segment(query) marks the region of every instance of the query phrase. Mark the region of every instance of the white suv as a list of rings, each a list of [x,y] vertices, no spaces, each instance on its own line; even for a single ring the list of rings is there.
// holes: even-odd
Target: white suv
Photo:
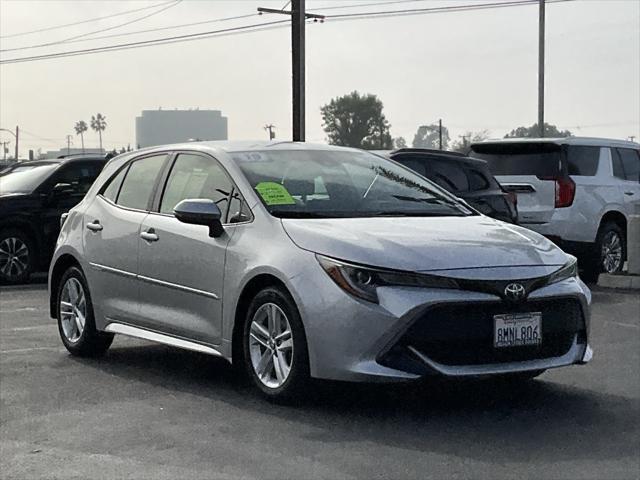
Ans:
[[[471,156],[488,161],[491,171],[506,190],[516,192],[518,200],[519,223],[546,236],[580,259],[584,279],[595,282],[600,272],[614,273],[621,271],[626,257],[626,234],[628,217],[640,206],[640,144],[633,142],[595,138],[568,137],[535,139],[522,138],[485,141],[472,145]]]

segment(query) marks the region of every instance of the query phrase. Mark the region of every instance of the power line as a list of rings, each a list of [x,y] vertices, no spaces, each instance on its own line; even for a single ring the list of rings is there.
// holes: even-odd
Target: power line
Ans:
[[[258,13],[250,13],[252,14],[247,14],[229,17],[219,18],[202,21],[183,24],[140,30],[99,36],[91,38],[86,38],[71,40],[65,40],[64,43],[70,44],[101,40],[103,39],[119,37],[135,35],[143,33],[148,33],[169,30],[206,24],[223,22],[253,17],[257,17]],[[43,47],[63,42],[53,42],[50,44],[43,44],[5,49],[0,49],[0,52],[5,52],[23,50]]]
[[[83,24],[102,20],[115,17],[150,9],[156,8],[165,4],[172,3],[176,0],[170,0],[163,3],[120,12],[100,17],[97,17],[81,21],[58,25],[29,31],[6,35],[0,35],[0,38],[8,38],[27,35],[42,32]]]
[[[174,2],[158,10],[140,17],[130,20],[124,23],[94,31],[81,34],[61,40],[42,44],[0,50],[2,52],[15,51],[56,45],[71,42],[81,38],[93,35],[99,33],[123,27],[131,24],[136,23],[161,13],[178,5],[183,0],[174,0]],[[83,39],[86,40],[94,40],[92,39]]]
[[[0,52],[18,51],[23,50],[38,48],[64,43],[75,43],[93,41],[104,39],[162,31],[213,23],[242,19],[257,16],[254,12],[250,14],[240,15],[231,17],[221,18],[189,23],[128,32],[100,36],[87,39],[82,37],[93,35],[102,31],[110,30],[124,26],[141,20],[149,17],[143,17],[139,19],[102,30],[95,31],[58,41],[40,44],[4,49],[0,49]],[[359,4],[346,5],[322,7],[314,9],[320,11],[355,8],[359,7],[378,6],[393,4],[422,2],[430,0],[395,0],[389,1]],[[284,5],[282,9],[286,8],[290,3],[290,1]],[[155,12],[148,16],[154,15],[160,12]],[[166,8],[170,8],[174,5],[172,5]],[[154,7],[160,6],[156,4]]]
[[[283,28],[287,20],[248,25],[224,29],[148,40],[69,51],[23,57],[0,60],[0,64],[18,63],[90,54],[139,48],[156,45],[161,45],[228,35],[236,33],[247,33],[260,30],[268,30],[274,28]],[[538,0],[515,0],[513,1],[438,7],[371,12],[362,12],[347,14],[330,15],[325,18],[340,21],[344,21],[371,18],[383,18],[391,16],[402,16],[464,11],[499,8],[537,4]],[[547,3],[569,2],[575,0],[547,0]]]
[[[449,6],[395,10],[350,13],[344,14],[327,15],[326,20],[350,20],[370,18],[384,18],[396,16],[403,16],[427,14],[451,12],[468,11],[491,9],[510,7],[532,5],[538,4],[539,0],[516,0],[512,1],[477,4],[472,4]],[[546,0],[546,3],[555,3],[575,1],[576,0]]]
[[[164,38],[134,42],[70,51],[23,57],[0,60],[0,64],[20,63],[25,62],[82,55],[112,51],[117,51],[156,45],[161,45],[208,38],[240,33],[246,33],[284,27],[289,22],[286,20],[273,21],[230,28]]]
[[[405,3],[413,3],[417,2],[432,1],[430,0],[393,0],[391,1],[385,1],[369,3],[334,6],[315,8],[311,10],[318,11],[344,9],[361,7],[378,6],[394,4]]]

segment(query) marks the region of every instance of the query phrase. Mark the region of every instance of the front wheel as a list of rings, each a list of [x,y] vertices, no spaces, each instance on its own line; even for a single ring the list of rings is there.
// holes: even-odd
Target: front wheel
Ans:
[[[58,310],[57,315],[59,332],[62,342],[70,353],[77,356],[92,357],[101,356],[107,351],[113,340],[113,334],[100,332],[96,329],[92,303],[90,294],[85,277],[81,270],[76,267],[70,267],[63,275],[59,284],[57,299]]]
[[[277,287],[270,287],[261,291],[255,296],[248,309],[243,330],[243,345],[245,369],[255,385],[264,395],[273,400],[288,401],[300,396],[309,380],[309,365],[306,338],[298,310],[293,300],[287,292]]]

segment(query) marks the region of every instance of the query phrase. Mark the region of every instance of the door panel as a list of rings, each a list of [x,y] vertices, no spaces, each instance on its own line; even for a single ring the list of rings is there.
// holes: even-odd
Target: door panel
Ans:
[[[151,213],[143,223],[139,242],[140,310],[145,322],[157,330],[216,345],[221,341],[222,295],[226,247],[230,237],[226,231],[218,238],[209,237],[207,226],[186,224],[179,221],[173,215],[173,208],[184,199],[204,198],[213,200],[222,211],[222,222],[226,221],[228,207],[233,188],[233,184],[224,170],[212,156],[182,153],[177,156],[172,166],[157,206],[158,213]]]
[[[131,322],[138,318],[138,283],[135,277],[138,269],[138,245],[140,225],[148,213],[119,208],[98,194],[85,213],[84,218],[85,223],[83,232],[85,255],[90,264],[90,268],[87,274],[94,302],[98,302],[103,315],[111,320]]]
[[[207,226],[183,224],[171,215],[150,214],[143,223],[140,234],[154,234],[158,239],[139,239],[140,311],[145,325],[155,330],[212,344],[219,344],[221,335],[222,295],[226,247],[230,237],[227,232],[217,238],[209,238]]]

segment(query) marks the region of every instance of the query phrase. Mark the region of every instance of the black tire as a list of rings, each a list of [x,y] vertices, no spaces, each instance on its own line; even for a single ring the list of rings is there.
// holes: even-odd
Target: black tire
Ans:
[[[72,355],[84,357],[98,357],[103,355],[108,349],[113,341],[114,335],[110,333],[101,332],[96,329],[93,309],[90,292],[83,272],[78,268],[74,266],[66,270],[61,279],[58,286],[57,297],[57,312],[58,329],[62,342],[66,348]],[[85,318],[84,327],[79,337],[75,340],[70,340],[65,333],[63,323],[63,316],[62,312],[63,308],[62,300],[64,287],[70,279],[75,279],[82,286],[85,300]]]
[[[244,320],[242,332],[243,358],[244,369],[247,376],[259,391],[270,400],[286,403],[299,399],[303,393],[307,391],[310,378],[308,352],[306,337],[298,309],[290,295],[283,289],[276,287],[269,287],[258,292],[251,302]],[[260,379],[253,366],[250,348],[250,339],[251,325],[257,311],[266,304],[274,304],[281,309],[290,325],[293,344],[293,350],[291,356],[291,366],[288,376],[282,385],[274,388],[266,385]]]
[[[600,273],[610,273],[614,274],[622,271],[626,257],[626,237],[623,230],[617,223],[611,222],[607,222],[602,225],[599,230],[597,235],[593,253],[589,256],[583,259],[581,278],[588,283],[597,283]],[[619,239],[621,252],[619,263],[613,268],[606,264],[605,249],[612,235],[614,235]]]
[[[9,228],[0,231],[0,283],[9,284],[23,283],[29,280],[30,275],[36,269],[36,252],[35,243],[30,236],[20,229]],[[20,255],[12,257],[16,259],[13,263],[9,261],[10,255],[15,253],[16,249],[20,250]]]

